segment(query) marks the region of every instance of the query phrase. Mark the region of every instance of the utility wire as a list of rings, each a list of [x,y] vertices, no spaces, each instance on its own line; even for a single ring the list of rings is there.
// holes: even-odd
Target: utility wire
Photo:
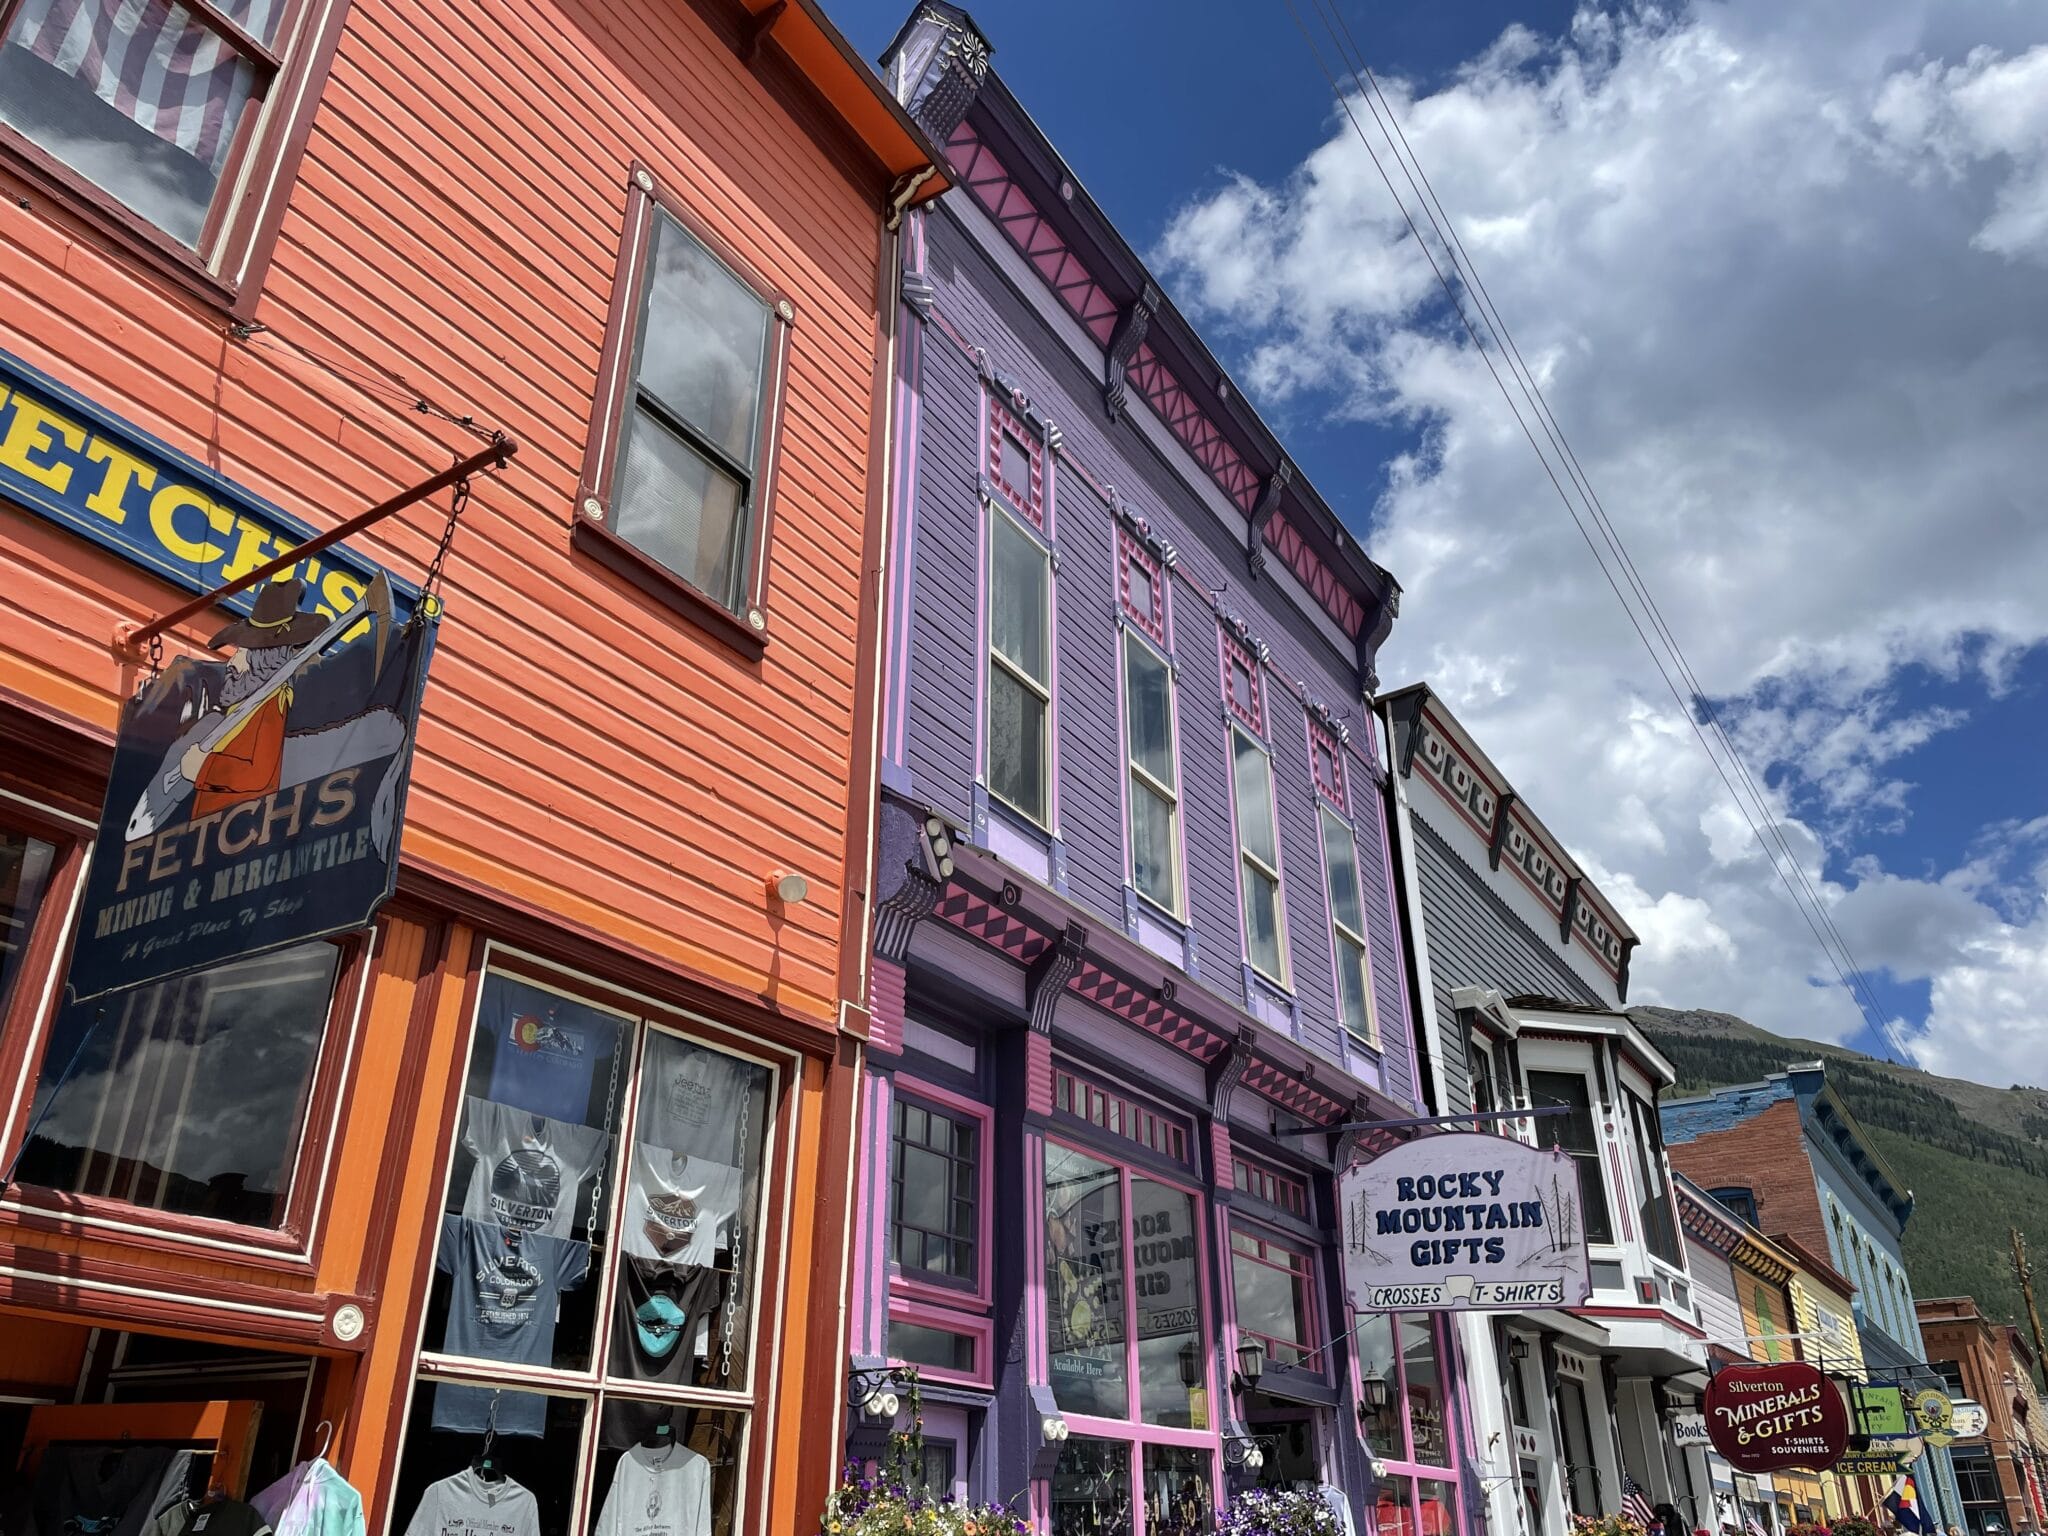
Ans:
[[[1496,336],[1494,349],[1507,364],[1534,417],[1564,468],[1565,475],[1583,500],[1585,509],[1613,553],[1658,637],[1663,641],[1694,702],[1689,704],[1655,645],[1587,527],[1586,518],[1566,490],[1550,454],[1546,454],[1508,387],[1444,268],[1397,189],[1352,108],[1350,99],[1334,74],[1292,0],[1285,0],[1289,14],[1398,209],[1459,319],[1557,493],[1661,677],[1742,816],[1759,843],[1800,914],[1847,992],[1901,1055],[1907,1055],[1863,978],[1862,969],[1812,886],[1756,782],[1744,763],[1657,607],[1647,587],[1593,491],[1583,471],[1500,317],[1476,270],[1416,159],[1413,172],[1408,167],[1414,155],[1375,80],[1360,78],[1365,64],[1353,38],[1351,47],[1359,62],[1352,65],[1337,40],[1338,28],[1349,38],[1349,30],[1336,6],[1338,0],[1327,0],[1337,18],[1334,27],[1321,8],[1325,0],[1311,0],[1317,7],[1318,18],[1331,33],[1332,44],[1350,72],[1357,95],[1365,101],[1425,218],[1436,232],[1443,247],[1445,260],[1464,282],[1488,330]],[[1770,830],[1769,834],[1758,822],[1701,725],[1694,706],[1707,717],[1725,754],[1756,801],[1758,810]],[[1804,889],[1804,897],[1780,863],[1781,852]],[[1408,160],[1395,147],[1396,138],[1407,152]]]
[[[1571,446],[1457,232],[1344,17],[1339,0],[1314,1],[1337,48],[1417,200],[1445,248],[1451,267],[1464,281],[1539,421],[1620,565],[1652,625],[1665,644],[1683,680],[1764,819],[1770,837],[1791,867],[1821,923],[1850,968],[1843,984],[1856,977],[1851,993],[1875,1016],[1874,1022],[1901,1056],[1911,1057],[1873,996],[1863,970],[1808,877],[1779,820],[1771,814],[1767,796],[1750,771],[1660,609]]]

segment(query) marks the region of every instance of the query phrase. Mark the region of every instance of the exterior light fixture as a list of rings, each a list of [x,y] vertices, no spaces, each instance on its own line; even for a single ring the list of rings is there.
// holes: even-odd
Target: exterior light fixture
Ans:
[[[1064,1417],[1056,1415],[1047,1415],[1040,1421],[1041,1438],[1047,1443],[1056,1444],[1063,1442],[1069,1437],[1070,1429]]]
[[[1191,1339],[1179,1349],[1180,1377],[1185,1388],[1192,1390],[1201,1382],[1202,1360],[1200,1347]]]
[[[877,1419],[893,1420],[901,1410],[901,1401],[895,1389],[896,1378],[893,1368],[884,1364],[864,1367],[857,1366],[849,1371],[849,1405],[856,1407],[866,1414]]]
[[[1527,1360],[1530,1353],[1530,1346],[1527,1338],[1520,1335],[1510,1335],[1509,1342],[1509,1351],[1512,1359],[1519,1363]]]
[[[1363,1405],[1368,1411],[1374,1414],[1384,1413],[1390,1404],[1391,1396],[1389,1385],[1383,1377],[1366,1377],[1362,1383],[1362,1393]]]
[[[926,874],[936,881],[949,881],[954,872],[951,835],[943,819],[933,815],[925,821],[920,845]]]
[[[808,880],[801,874],[777,871],[769,877],[768,888],[772,897],[786,905],[798,905],[808,897]]]
[[[1232,1390],[1241,1395],[1256,1393],[1266,1365],[1267,1350],[1263,1341],[1253,1335],[1241,1339],[1236,1351],[1238,1367]]]
[[[1256,1472],[1265,1465],[1266,1453],[1273,1442],[1269,1439],[1248,1434],[1235,1434],[1224,1437],[1223,1444],[1224,1461],[1227,1468]]]

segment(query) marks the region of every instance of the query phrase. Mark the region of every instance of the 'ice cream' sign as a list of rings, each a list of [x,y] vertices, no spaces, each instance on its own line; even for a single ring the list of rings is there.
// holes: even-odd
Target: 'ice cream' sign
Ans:
[[[1340,1184],[1344,1224],[1344,1265],[1352,1304],[1360,1310],[1536,1309],[1580,1305],[1591,1295],[1576,1165],[1561,1150],[1540,1150],[1495,1134],[1456,1133],[1418,1139],[1345,1171]]]

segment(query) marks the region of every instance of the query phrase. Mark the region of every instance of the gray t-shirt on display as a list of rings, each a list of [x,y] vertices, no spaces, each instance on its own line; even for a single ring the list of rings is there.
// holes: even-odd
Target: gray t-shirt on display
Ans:
[[[742,1189],[739,1169],[697,1158],[674,1156],[660,1147],[642,1146],[635,1148],[622,1244],[627,1255],[680,1268],[710,1265],[735,1216]]]
[[[711,1529],[711,1473],[709,1461],[680,1444],[657,1447],[635,1444],[621,1456],[592,1536],[709,1536]]]
[[[486,1481],[473,1468],[428,1486],[407,1528],[404,1536],[541,1536],[537,1504],[533,1493],[512,1480]]]
[[[761,1068],[718,1052],[677,1042],[650,1056],[639,1140],[662,1147],[681,1157],[697,1157],[720,1165],[732,1165],[745,1151],[737,1145],[743,1105],[749,1105],[749,1143],[758,1137],[763,1106],[747,1101],[757,1079],[763,1075]]]
[[[476,1160],[461,1213],[477,1221],[495,1222],[555,1238],[572,1237],[579,1191],[584,1181],[603,1167],[610,1136],[604,1130],[557,1121],[474,1096],[467,1098],[462,1140]]]
[[[446,1216],[443,1221],[437,1266],[452,1277],[451,1297],[442,1351],[462,1357],[549,1366],[562,1291],[577,1287],[587,1275],[590,1249],[586,1244],[469,1220],[460,1216]],[[436,1388],[432,1421],[435,1428],[479,1433],[492,1426],[492,1400],[496,1398],[495,1430],[501,1434],[540,1436],[545,1429],[546,1398],[531,1392],[505,1391],[443,1383]]]

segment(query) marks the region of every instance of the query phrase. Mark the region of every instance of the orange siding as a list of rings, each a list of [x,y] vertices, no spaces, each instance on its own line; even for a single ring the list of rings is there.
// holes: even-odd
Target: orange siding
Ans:
[[[397,385],[373,390],[326,365],[401,376],[426,396],[517,435],[523,450],[508,475],[480,486],[449,567],[448,603],[415,770],[407,855],[644,949],[750,999],[770,993],[784,1012],[825,1025],[835,1020],[870,414],[879,223],[875,202],[684,3],[469,8],[361,0],[350,13],[257,313],[269,334],[241,343],[91,242],[34,217],[9,221],[17,253],[0,271],[0,344],[320,525],[445,466],[460,434],[421,419]],[[772,645],[756,667],[570,552],[568,537],[624,214],[627,174],[638,158],[797,302],[769,584]],[[11,511],[0,516],[0,552],[22,575],[0,604],[0,683],[104,726],[122,682],[106,647],[114,623],[164,604],[162,588]],[[423,508],[361,544],[402,574],[417,575],[439,527]],[[807,875],[812,898],[771,923],[762,888],[777,866]]]

